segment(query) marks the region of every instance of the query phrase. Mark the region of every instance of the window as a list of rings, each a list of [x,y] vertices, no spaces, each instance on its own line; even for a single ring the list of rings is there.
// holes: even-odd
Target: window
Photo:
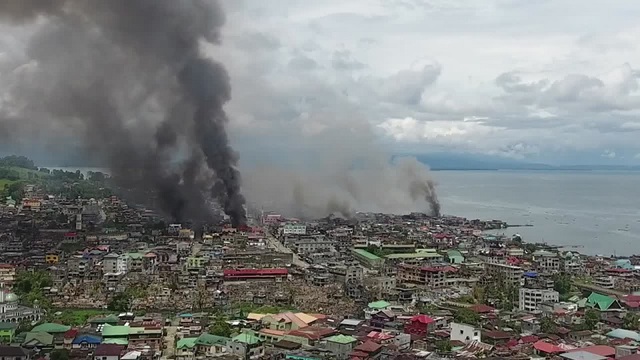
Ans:
[[[464,334],[464,330],[460,330],[460,333],[461,335]]]
[[[478,336],[478,332],[476,331],[474,331],[474,336]]]

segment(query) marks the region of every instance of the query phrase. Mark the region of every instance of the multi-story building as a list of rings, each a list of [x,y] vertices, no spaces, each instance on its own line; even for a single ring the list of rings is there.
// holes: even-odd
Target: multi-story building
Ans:
[[[397,272],[397,281],[404,283],[411,283],[425,286],[429,288],[434,288],[434,289],[447,287],[449,275],[456,272],[457,270],[450,266],[433,266],[421,267],[413,265],[399,265]]]
[[[599,276],[594,279],[594,285],[604,288],[609,289],[613,289],[615,286],[615,281],[613,277],[611,276]]]
[[[333,242],[331,241],[315,239],[311,238],[312,239],[303,239],[294,243],[298,254],[304,254],[313,253],[321,251],[329,251],[333,249]]]
[[[554,303],[559,302],[559,294],[556,290],[525,288],[524,287],[519,289],[519,309],[525,311],[533,311],[538,310],[539,304],[546,302]]]
[[[544,251],[537,251],[533,254],[534,256],[534,260],[539,271],[543,273],[556,273],[560,271],[561,265],[561,260],[557,254],[552,252]]]
[[[522,280],[523,270],[521,267],[515,266],[499,263],[491,263],[487,262],[489,263],[485,263],[485,270],[486,274],[491,276],[500,278],[504,281],[515,286],[520,286]]]
[[[115,272],[127,273],[128,271],[128,256],[125,254],[121,254],[123,255],[119,255],[116,261],[116,270]]]
[[[5,284],[7,287],[11,287],[15,281],[16,275],[16,271],[15,266],[8,264],[0,264],[0,284]]]
[[[118,272],[118,261],[119,255],[114,253],[111,253],[104,256],[102,261],[103,269],[103,273],[114,273]]]
[[[453,341],[460,341],[466,343],[474,341],[481,342],[481,330],[473,326],[465,324],[457,323],[451,323],[450,340]]]
[[[306,233],[306,225],[302,224],[285,224],[282,229],[282,234],[285,235],[305,235]]]

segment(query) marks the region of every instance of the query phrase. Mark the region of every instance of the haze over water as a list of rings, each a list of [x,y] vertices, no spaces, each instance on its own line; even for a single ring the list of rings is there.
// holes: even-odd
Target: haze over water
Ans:
[[[558,245],[582,245],[583,248],[568,249],[588,254],[619,255],[640,254],[640,172],[534,171],[437,171],[432,173],[438,183],[438,190],[444,214],[463,216],[469,218],[506,220],[509,224],[530,224],[534,227],[511,228],[499,232],[509,235],[519,233],[525,241],[534,242],[542,241]]]

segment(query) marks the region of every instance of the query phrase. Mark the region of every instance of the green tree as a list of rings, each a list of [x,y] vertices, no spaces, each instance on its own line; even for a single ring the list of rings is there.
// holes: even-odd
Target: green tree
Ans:
[[[449,340],[443,340],[439,341],[436,341],[435,346],[436,350],[440,353],[443,353],[450,352],[452,348],[452,346]]]
[[[55,349],[51,351],[50,356],[50,360],[69,360],[69,351],[65,349]]]
[[[595,310],[594,309],[590,309],[586,311],[584,318],[584,324],[586,329],[590,330],[594,330],[600,319],[599,317],[599,313]]]
[[[454,314],[454,318],[455,322],[468,324],[471,325],[478,325],[481,319],[479,315],[473,311],[467,308],[463,308],[456,310]]]
[[[109,302],[107,306],[108,310],[120,312],[128,312],[131,308],[133,297],[129,293],[124,292],[115,295]]]
[[[560,295],[564,295],[568,294],[571,290],[571,279],[569,275],[564,273],[558,273],[553,276],[554,285],[554,290],[558,292]]]
[[[555,332],[556,328],[556,324],[551,317],[546,316],[542,318],[540,323],[541,327],[541,331],[545,333],[551,333]]]
[[[219,336],[226,337],[230,337],[232,333],[232,329],[230,325],[222,318],[218,318],[214,323],[209,329],[209,332],[214,335]]]
[[[640,320],[640,317],[634,313],[628,312],[623,319],[623,326],[621,326],[625,329],[632,330],[638,330],[638,324]]]

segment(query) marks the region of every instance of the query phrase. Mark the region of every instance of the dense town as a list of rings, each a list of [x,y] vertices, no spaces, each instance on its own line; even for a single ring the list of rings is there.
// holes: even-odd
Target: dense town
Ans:
[[[359,213],[351,220],[333,216],[313,221],[303,221],[264,210],[256,212],[242,229],[223,224],[201,228],[166,221],[152,210],[126,202],[106,189],[104,173],[83,174],[36,168],[15,161],[0,169],[5,180],[0,215],[0,360],[48,359],[52,360],[253,359],[442,359],[451,358],[623,360],[640,359],[640,278],[640,257],[585,256],[573,250],[500,235],[507,224],[498,220],[483,221],[454,217],[432,217],[418,213],[403,215]]]

